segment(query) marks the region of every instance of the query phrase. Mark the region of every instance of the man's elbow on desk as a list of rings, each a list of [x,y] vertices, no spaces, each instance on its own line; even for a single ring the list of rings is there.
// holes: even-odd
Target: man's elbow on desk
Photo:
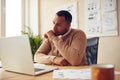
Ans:
[[[78,61],[74,60],[70,62],[69,62],[71,66],[79,66],[80,64],[78,60],[76,60]]]
[[[67,60],[71,66],[76,66],[85,65],[85,63],[86,63],[84,59],[81,59],[80,57],[77,57],[73,58],[70,59],[69,57],[69,60]]]

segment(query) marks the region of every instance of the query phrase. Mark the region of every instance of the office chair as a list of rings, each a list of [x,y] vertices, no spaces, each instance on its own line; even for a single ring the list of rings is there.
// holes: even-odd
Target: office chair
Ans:
[[[98,51],[99,37],[93,37],[95,38],[91,38],[87,39],[87,43],[86,52],[86,62],[88,65],[93,64],[97,64],[97,59]]]

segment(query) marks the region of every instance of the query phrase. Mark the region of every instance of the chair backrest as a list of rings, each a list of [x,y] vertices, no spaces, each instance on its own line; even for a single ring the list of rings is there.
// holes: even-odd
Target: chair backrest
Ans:
[[[99,37],[95,37],[87,39],[87,43],[86,52],[86,62],[88,65],[93,64],[97,64],[97,59],[98,51]]]

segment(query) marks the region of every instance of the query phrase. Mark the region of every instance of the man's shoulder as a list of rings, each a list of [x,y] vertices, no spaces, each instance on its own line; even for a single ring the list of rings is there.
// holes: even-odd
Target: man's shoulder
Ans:
[[[75,38],[82,38],[86,39],[86,35],[84,31],[80,29],[72,29],[71,33],[71,37],[72,36]]]

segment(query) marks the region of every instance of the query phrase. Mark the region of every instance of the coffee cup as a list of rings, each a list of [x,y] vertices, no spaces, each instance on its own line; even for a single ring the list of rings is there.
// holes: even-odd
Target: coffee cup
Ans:
[[[92,80],[114,80],[114,65],[110,64],[95,64],[97,65],[92,65],[91,69],[92,73]]]

